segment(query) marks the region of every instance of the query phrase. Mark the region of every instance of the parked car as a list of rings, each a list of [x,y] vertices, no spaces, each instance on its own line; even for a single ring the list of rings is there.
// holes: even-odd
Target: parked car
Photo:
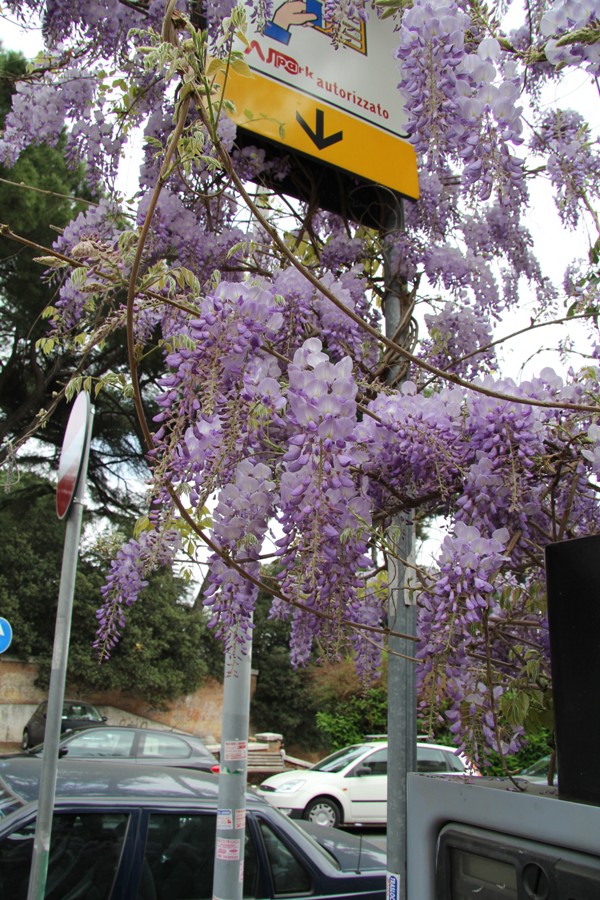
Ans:
[[[97,761],[64,759],[59,761],[45,900],[175,900],[179,898],[212,899],[219,780],[212,774],[156,766],[142,771],[130,765]],[[386,900],[386,853],[355,836],[329,829],[319,829],[323,836],[317,839],[251,791],[247,797],[242,896],[252,898],[297,897]],[[34,834],[41,763],[37,758],[18,757],[0,760],[0,788],[13,795],[13,811],[0,821],[0,897],[16,900],[26,900]]]
[[[258,789],[272,804],[293,818],[302,818],[322,825],[333,826],[352,824],[385,824],[387,820],[387,774],[388,744],[382,740],[348,746],[328,756],[310,768],[279,773],[266,779]],[[478,771],[466,757],[454,748],[442,745],[418,742],[417,747],[417,772],[448,776],[480,775]]]
[[[551,754],[548,754],[522,770],[515,777],[522,778],[532,783],[547,785],[551,759]],[[556,783],[556,769],[554,775],[554,783]]]
[[[74,729],[79,729],[100,724],[107,721],[107,717],[100,714],[96,707],[84,701],[74,700],[64,700],[61,724],[61,734]],[[40,744],[44,741],[46,725],[47,710],[48,702],[43,702],[37,708],[28,721],[23,730],[22,747],[26,749]]]
[[[130,761],[142,765],[148,764],[195,768],[205,771],[219,772],[219,766],[217,758],[204,744],[200,738],[186,733],[130,726],[112,726],[104,725],[73,732],[62,738],[59,743],[59,757]],[[44,744],[25,751],[28,755],[42,756]]]

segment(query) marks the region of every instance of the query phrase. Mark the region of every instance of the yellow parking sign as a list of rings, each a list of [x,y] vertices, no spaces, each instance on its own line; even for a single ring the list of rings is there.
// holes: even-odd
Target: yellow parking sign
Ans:
[[[247,45],[239,44],[253,77],[246,77],[230,70],[223,93],[235,106],[234,121],[246,130],[414,199],[419,195],[415,152],[406,135],[406,118],[397,89],[398,69],[394,54],[394,31],[390,20],[380,20],[373,10],[366,21],[359,18],[341,23],[327,22],[320,0],[285,0],[274,11],[272,20],[249,29]],[[337,48],[332,45],[331,33],[335,26],[338,36]]]

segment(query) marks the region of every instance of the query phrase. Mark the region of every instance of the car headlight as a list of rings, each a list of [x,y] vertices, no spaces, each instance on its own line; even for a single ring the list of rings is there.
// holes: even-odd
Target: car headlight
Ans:
[[[291,780],[279,785],[275,789],[277,793],[289,793],[294,792],[298,790],[306,783],[306,779],[294,779],[296,780]]]

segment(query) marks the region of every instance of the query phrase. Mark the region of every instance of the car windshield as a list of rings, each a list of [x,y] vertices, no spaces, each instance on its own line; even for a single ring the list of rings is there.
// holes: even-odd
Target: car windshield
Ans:
[[[288,819],[286,823],[287,830],[295,831],[301,836],[301,840],[308,841],[316,852],[324,859],[325,859],[338,870],[342,870],[338,859],[334,853],[320,842],[304,827],[304,823],[297,822],[292,819]],[[271,823],[265,823],[260,814],[256,817],[261,821],[262,825],[266,824],[270,828],[272,827]],[[320,830],[322,827],[325,832],[330,831],[322,826],[318,826]]]
[[[365,745],[353,745],[336,752],[326,757],[311,767],[312,770],[336,773],[341,771],[359,757],[363,755],[366,749]]]
[[[522,775],[538,776],[545,776],[548,772],[550,761],[550,757],[549,755],[539,760],[538,761],[522,771]]]
[[[385,851],[363,839],[352,834],[347,834],[336,829],[331,829],[320,826],[314,826],[320,830],[316,835],[316,839],[334,858],[339,869],[346,872],[381,871],[386,869],[386,856]]]
[[[91,705],[83,703],[64,703],[62,717],[65,718],[70,718],[81,719],[98,722],[103,722],[102,717],[96,708]]]

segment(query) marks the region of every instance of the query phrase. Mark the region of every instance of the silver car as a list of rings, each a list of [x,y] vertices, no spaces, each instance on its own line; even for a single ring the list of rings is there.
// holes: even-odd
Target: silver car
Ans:
[[[159,765],[191,768],[214,772],[219,772],[218,760],[207,748],[199,737],[187,733],[131,726],[111,726],[105,725],[72,732],[61,739],[59,743],[59,757],[73,759],[117,760],[123,762],[127,761],[141,765]],[[27,755],[40,757],[44,749],[44,744],[26,751]]]

